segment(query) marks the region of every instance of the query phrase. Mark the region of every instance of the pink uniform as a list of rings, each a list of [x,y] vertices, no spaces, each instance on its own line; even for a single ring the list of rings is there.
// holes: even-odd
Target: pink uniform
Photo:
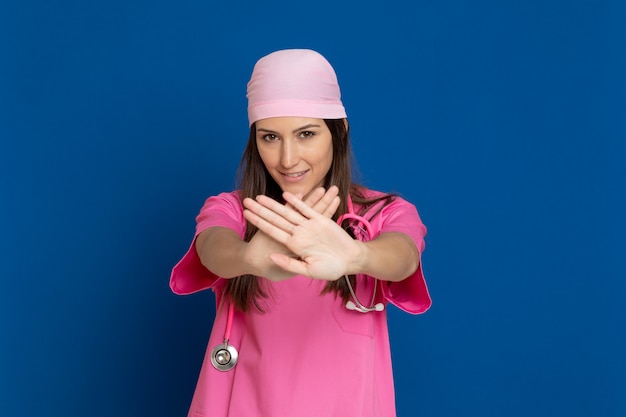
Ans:
[[[300,276],[281,282],[265,281],[271,297],[261,300],[265,313],[260,312],[254,307],[247,313],[235,312],[230,341],[239,351],[239,360],[234,369],[226,372],[217,371],[210,362],[211,349],[223,342],[228,312],[228,303],[223,295],[225,282],[202,266],[193,244],[172,272],[170,286],[176,294],[187,294],[210,288],[215,292],[218,307],[206,354],[188,416],[227,417],[391,417],[395,416],[394,390],[386,311],[365,313],[350,311],[335,293],[320,294],[326,282]],[[421,255],[426,231],[414,206],[401,198],[397,198],[370,221],[375,235],[385,232],[401,232],[413,237]],[[237,191],[209,197],[197,218],[196,236],[208,227],[217,226],[228,227],[243,237],[246,228],[242,207]],[[419,270],[403,281],[395,283],[383,282],[377,302],[390,302],[406,312],[417,314],[426,311],[431,303],[420,264]],[[357,296],[365,306],[371,302],[374,279],[360,275],[357,281]],[[368,198],[379,194],[373,191],[367,191]]]

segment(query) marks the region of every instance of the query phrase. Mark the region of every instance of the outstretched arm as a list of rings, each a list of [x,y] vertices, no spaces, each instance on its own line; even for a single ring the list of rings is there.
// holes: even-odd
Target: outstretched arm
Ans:
[[[295,256],[290,256],[277,252],[270,254],[269,258],[284,270],[322,280],[335,280],[346,274],[363,273],[386,281],[400,281],[413,274],[419,265],[419,253],[413,240],[407,235],[397,232],[384,233],[370,242],[361,242],[352,238],[338,225],[329,218],[319,214],[298,197],[285,192],[283,196],[288,203],[287,207],[265,196],[259,196],[256,200],[248,199],[244,200],[244,217],[269,236],[289,249]]]

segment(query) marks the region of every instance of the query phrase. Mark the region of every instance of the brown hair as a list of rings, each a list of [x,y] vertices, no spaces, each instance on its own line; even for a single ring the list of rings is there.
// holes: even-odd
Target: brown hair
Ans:
[[[347,196],[351,197],[353,203],[362,207],[361,216],[380,201],[385,201],[370,218],[374,217],[380,209],[391,202],[395,196],[386,194],[373,199],[366,199],[363,193],[362,187],[352,182],[352,156],[349,137],[349,127],[345,119],[323,119],[332,134],[333,161],[324,181],[324,188],[328,189],[331,185],[336,185],[339,189],[340,205],[332,219],[336,220],[348,211]],[[282,191],[270,175],[261,159],[257,148],[256,137],[256,126],[253,122],[250,128],[249,138],[240,163],[238,174],[242,200],[247,197],[253,198],[262,193],[280,202]],[[259,297],[265,298],[269,296],[262,286],[260,278],[252,275],[244,275],[227,280],[225,293],[240,311],[247,311],[252,303],[259,310],[263,310],[257,301]],[[327,283],[323,293],[334,291],[346,301],[350,294],[345,280],[340,279]],[[244,240],[249,241],[257,231],[256,227],[247,222]],[[352,285],[356,286],[355,277],[351,276]]]

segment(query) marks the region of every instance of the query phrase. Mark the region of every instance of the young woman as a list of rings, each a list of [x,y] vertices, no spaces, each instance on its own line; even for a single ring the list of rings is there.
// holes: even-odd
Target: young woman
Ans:
[[[414,206],[399,197],[367,189],[351,182],[349,128],[335,72],[323,56],[311,50],[281,50],[261,58],[255,66],[247,89],[250,135],[240,168],[240,189],[208,198],[198,215],[195,237],[189,250],[172,271],[170,286],[176,294],[187,294],[210,288],[215,292],[217,305],[216,316],[189,415],[213,417],[395,416],[393,377],[385,307],[389,302],[412,314],[424,313],[431,304],[420,262],[426,230]]]

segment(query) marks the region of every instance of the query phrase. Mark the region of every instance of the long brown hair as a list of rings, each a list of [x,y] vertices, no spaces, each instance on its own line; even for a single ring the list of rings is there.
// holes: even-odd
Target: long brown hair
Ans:
[[[353,183],[353,172],[352,155],[350,147],[349,126],[345,119],[323,119],[332,134],[333,160],[330,168],[325,178],[323,186],[327,189],[334,184],[339,188],[340,205],[332,219],[335,220],[348,211],[347,197],[350,196],[354,204],[362,207],[361,216],[379,202],[386,200],[370,218],[376,215],[380,209],[391,202],[395,196],[387,194],[373,199],[365,198],[362,187]],[[282,190],[269,174],[259,155],[256,139],[256,125],[252,124],[247,145],[244,151],[238,171],[238,180],[240,187],[241,200],[247,197],[253,198],[262,194],[281,201]],[[240,311],[247,311],[252,304],[259,310],[263,310],[257,299],[268,297],[260,278],[252,275],[244,275],[227,280],[225,293]],[[328,283],[322,293],[334,292],[347,301],[350,295],[348,287],[344,279],[339,279]],[[257,231],[256,227],[247,222],[244,240],[249,241]],[[356,286],[355,277],[351,276],[352,285]]]

